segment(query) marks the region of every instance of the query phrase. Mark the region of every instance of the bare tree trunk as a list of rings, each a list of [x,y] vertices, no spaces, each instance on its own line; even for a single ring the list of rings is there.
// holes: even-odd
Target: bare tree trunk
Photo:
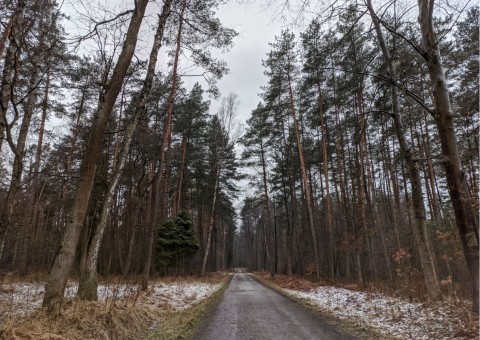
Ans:
[[[7,41],[11,31],[18,17],[22,16],[21,17],[23,20],[23,16],[24,12],[27,2],[26,0],[20,0],[17,5],[14,11],[10,17],[8,22],[4,29],[4,33],[3,31],[1,38],[0,36],[0,55],[2,55],[4,50],[6,41]]]
[[[368,179],[368,184],[370,188],[371,196],[371,205],[373,209],[374,214],[373,223],[381,242],[382,250],[386,266],[387,275],[390,282],[394,282],[392,267],[387,244],[387,240],[384,227],[386,225],[379,211],[378,206],[376,189],[374,184],[375,182],[374,173],[374,166],[373,161],[369,156]]]
[[[116,190],[122,176],[123,172],[130,150],[130,146],[137,126],[145,110],[146,100],[150,92],[152,86],[158,54],[161,44],[163,38],[164,30],[170,11],[170,5],[173,0],[167,0],[164,4],[156,32],[152,49],[150,55],[148,67],[143,86],[135,106],[135,111],[133,119],[127,127],[118,163],[108,190],[102,210],[100,220],[96,229],[92,240],[88,248],[85,267],[80,276],[78,295],[81,299],[88,300],[97,300],[97,288],[98,284],[97,271],[98,255],[104,233],[107,227],[109,214],[115,195]]]
[[[183,181],[186,165],[186,154],[188,142],[188,138],[187,131],[184,131],[182,138],[182,142],[181,151],[182,149],[181,158],[181,162],[179,170],[176,188],[173,205],[173,216],[176,216],[182,207],[182,193]]]
[[[200,276],[204,276],[205,274],[207,261],[211,244],[212,229],[213,229],[215,209],[217,197],[218,188],[219,184],[221,168],[220,164],[217,164],[217,168],[216,170],[214,187],[212,207],[211,209],[209,223],[207,231],[207,238],[202,265],[201,269]]]
[[[5,138],[5,130],[8,124],[7,117],[7,113],[13,86],[13,78],[12,78],[16,60],[20,49],[20,37],[24,16],[24,12],[27,2],[24,0],[18,2],[17,7],[5,29],[0,42],[0,54],[1,56],[7,39],[9,39],[10,43],[6,51],[5,59],[3,67],[2,78],[0,89],[1,94],[0,107],[0,150],[1,152],[3,141]],[[0,260],[2,254],[3,246],[3,240],[0,249]]]
[[[136,241],[136,236],[138,232],[137,223],[138,220],[140,215],[141,207],[140,202],[137,202],[137,206],[136,206],[133,218],[133,225],[132,234],[129,241],[128,247],[127,258],[126,258],[124,267],[122,269],[122,277],[124,278],[129,274],[134,250],[134,246]]]
[[[448,87],[444,72],[440,51],[439,42],[433,26],[433,16],[434,0],[418,0],[419,12],[419,21],[425,50],[422,55],[426,61],[430,78],[434,101],[435,110],[431,111],[439,133],[442,152],[444,158],[443,163],[445,171],[449,193],[455,216],[458,232],[462,245],[467,265],[471,278],[472,298],[474,310],[478,313],[479,285],[479,239],[477,213],[473,207],[461,162],[456,139]]]
[[[183,4],[181,12],[179,16],[179,24],[176,39],[176,47],[173,66],[172,79],[172,86],[169,94],[167,114],[165,118],[162,140],[160,147],[160,155],[159,164],[154,185],[154,196],[152,210],[151,223],[149,227],[148,243],[146,249],[145,260],[143,269],[141,286],[142,290],[146,290],[148,287],[148,281],[150,276],[156,231],[159,226],[162,217],[160,213],[162,209],[160,205],[162,201],[161,197],[162,189],[163,170],[165,161],[166,147],[167,147],[171,132],[173,109],[177,86],[178,66],[181,47],[181,40],[183,24],[183,17],[187,4],[185,0]]]
[[[282,152],[282,160],[286,163],[288,170],[288,177],[289,179],[288,184],[290,192],[291,209],[291,213],[288,218],[292,220],[291,221],[288,226],[287,233],[287,275],[293,275],[294,253],[294,240],[297,228],[297,206],[295,188],[294,170],[292,163],[292,152],[291,143],[287,143],[287,138],[285,132],[285,123],[283,119],[281,119],[281,125],[283,148],[287,151],[284,160]],[[282,175],[282,181],[284,194],[285,208],[288,216],[288,199],[286,193],[287,189],[285,181]]]
[[[413,228],[414,238],[417,244],[426,287],[429,298],[434,300],[439,298],[441,293],[431,247],[425,222],[426,219],[420,175],[417,165],[414,159],[412,146],[406,137],[399,105],[399,98],[396,86],[392,86],[392,110],[391,115],[394,123],[394,127],[401,151],[407,166],[412,189],[412,202],[415,219],[415,227]],[[378,18],[375,13],[371,4],[371,0],[367,0],[368,8],[377,33],[377,37],[384,59],[387,64],[390,75],[393,81],[397,81],[397,75],[392,59],[386,46],[385,42]]]
[[[322,152],[323,170],[323,174],[325,178],[326,199],[327,211],[327,223],[328,245],[328,259],[330,279],[334,279],[335,275],[335,249],[333,228],[332,215],[330,192],[330,186],[328,166],[327,138],[326,128],[326,124],[324,120],[323,103],[320,81],[318,79],[317,83],[319,95],[319,104],[320,110],[319,112],[321,129],[322,139]]]
[[[283,176],[282,177],[283,201],[287,218],[286,219],[287,226],[286,235],[285,245],[286,255],[286,274],[290,276],[292,273],[292,241],[293,237],[292,236],[293,224],[294,222],[292,216],[294,212],[290,213],[288,207],[288,203],[287,188],[285,180]],[[292,205],[292,211],[293,209],[293,203]],[[282,157],[283,158],[283,154]]]
[[[300,133],[298,123],[295,112],[294,102],[292,86],[290,76],[288,73],[289,88],[290,104],[290,113],[293,121],[296,137],[296,139],[299,157],[303,183],[305,200],[307,205],[308,218],[311,236],[312,238],[314,259],[315,273],[315,279],[319,281],[320,275],[320,270],[319,259],[315,226],[313,216],[313,212],[310,189],[307,176],[306,167],[304,159],[302,143],[300,137]]]
[[[265,153],[263,141],[261,138],[260,142],[262,170],[262,176],[264,193],[265,217],[265,224],[270,232],[273,226],[272,223],[271,218],[270,199],[268,193],[268,188],[267,177],[266,164]],[[276,266],[274,261],[271,267],[271,274],[273,277],[276,272]]]
[[[27,102],[18,138],[17,146],[14,146],[11,134],[11,129],[16,121],[19,117],[18,105],[12,99],[13,89],[15,80],[17,77],[17,60],[20,50],[20,37],[23,21],[24,10],[27,2],[20,0],[11,18],[14,22],[10,22],[4,33],[4,39],[10,34],[10,45],[7,53],[2,83],[2,98],[1,102],[2,111],[2,115],[0,119],[0,151],[1,149],[5,131],[7,136],[7,140],[17,161],[17,165],[23,169],[23,156],[30,123],[34,110],[39,83],[41,79],[40,72],[40,62],[44,56],[45,48],[45,40],[51,27],[50,22],[42,16],[40,24],[40,35],[38,43],[40,55],[37,56],[37,60],[33,62],[33,72],[30,79],[29,89]],[[12,100],[14,115],[14,119],[10,124],[7,120],[8,100]],[[50,69],[48,60],[44,64],[47,68],[47,78],[49,78]],[[47,13],[51,10],[47,7],[42,10]],[[2,37],[1,47],[0,50],[3,50],[4,42]],[[49,79],[47,79],[46,89],[48,89],[49,83]],[[18,156],[22,156],[22,160],[18,162]],[[48,90],[46,90],[47,96],[48,98]],[[8,30],[9,34],[5,36]]]
[[[2,75],[2,79],[0,87],[0,92],[1,96],[0,101],[0,151],[1,151],[3,142],[5,138],[5,131],[9,123],[7,119],[7,113],[11,97],[12,89],[14,85],[13,82],[13,74],[20,49],[20,42],[21,28],[23,24],[24,13],[24,9],[26,5],[27,1],[21,1],[17,6],[21,8],[15,16],[15,19],[10,28],[6,26],[5,32],[9,31],[5,39],[9,38],[10,43],[6,51],[3,67]],[[3,252],[3,240],[0,249],[0,259]],[[0,227],[4,222],[0,221]]]
[[[52,309],[56,302],[62,300],[68,276],[74,261],[77,246],[82,229],[94,180],[97,160],[101,149],[103,136],[114,104],[119,93],[136,47],[138,32],[149,0],[138,0],[135,7],[121,52],[105,91],[100,101],[87,142],[87,146],[81,166],[75,201],[72,212],[71,220],[66,229],[61,244],[59,253],[55,260],[45,288],[45,293],[43,305]]]
[[[35,160],[33,170],[33,175],[35,176],[38,174],[40,167],[43,143],[45,128],[45,126],[48,110],[49,88],[50,86],[51,70],[49,65],[48,67],[45,88],[44,96],[42,104],[42,113],[40,126],[37,145],[36,147]]]
[[[432,159],[433,159],[430,139],[429,136],[429,130],[428,125],[426,121],[427,114],[424,110],[425,118],[425,132],[422,131],[422,144],[427,162],[428,166],[426,170],[427,177],[431,192],[432,218],[433,220],[437,221],[441,219],[442,217],[441,211],[439,205],[439,196],[436,189],[435,181],[435,177],[436,177]]]
[[[5,206],[0,212],[2,223],[5,229],[2,241],[0,247],[0,260],[2,255],[5,240],[10,229],[11,216],[12,216],[17,197],[21,187],[22,176],[24,168],[24,160],[26,149],[26,144],[32,116],[34,112],[37,96],[37,89],[39,78],[39,66],[34,64],[34,70],[30,80],[30,87],[31,92],[29,93],[16,143],[13,139],[14,137],[11,125],[6,125],[6,138],[9,146],[14,155],[14,159],[10,184],[7,194]],[[13,107],[16,117],[20,116],[18,104],[14,104]]]

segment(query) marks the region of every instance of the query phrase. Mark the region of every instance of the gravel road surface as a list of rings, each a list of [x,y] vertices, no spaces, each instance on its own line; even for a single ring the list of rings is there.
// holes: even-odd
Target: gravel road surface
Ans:
[[[261,340],[270,339],[274,340],[321,339],[355,339],[337,331],[318,315],[301,305],[289,300],[273,290],[256,281],[253,277],[245,273],[236,273],[215,310],[195,339],[206,340],[231,340],[250,339]]]

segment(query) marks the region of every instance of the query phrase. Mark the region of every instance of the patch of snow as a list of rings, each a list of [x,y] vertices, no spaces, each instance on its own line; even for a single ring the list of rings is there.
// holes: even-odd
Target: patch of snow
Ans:
[[[341,319],[348,319],[362,325],[376,329],[379,333],[401,339],[455,339],[466,338],[461,335],[465,328],[464,322],[458,318],[459,310],[454,307],[452,301],[441,302],[428,306],[421,303],[409,303],[397,298],[375,293],[360,292],[336,287],[327,286],[313,288],[307,291],[301,291],[289,289],[283,289],[286,293],[296,298],[300,298],[317,306],[321,309],[333,314]]]
[[[97,293],[100,302],[104,302],[108,300],[125,300],[133,297],[138,298],[135,303],[145,303],[155,308],[162,307],[166,307],[173,310],[182,310],[188,308],[212,294],[221,287],[221,284],[215,284],[200,282],[192,282],[162,283],[158,281],[153,284],[149,291],[145,292],[140,291],[136,285],[116,284],[99,284]],[[35,283],[17,283],[0,285],[0,322],[8,317],[15,316],[25,316],[41,308],[43,297],[45,290],[45,283],[41,282]],[[78,289],[78,283],[73,281],[68,281],[65,291],[65,297],[72,298],[76,296]]]
[[[167,305],[172,309],[177,311],[185,309],[190,307],[194,304],[204,299],[219,289],[222,284],[212,284],[200,282],[190,283],[174,283],[164,284],[159,282],[154,285],[150,293],[146,296],[146,300],[150,302],[156,303],[159,305]]]
[[[9,316],[17,315],[21,316],[26,315],[41,307],[42,300],[44,292],[44,284],[34,283],[18,283],[14,284],[0,285],[0,320]]]

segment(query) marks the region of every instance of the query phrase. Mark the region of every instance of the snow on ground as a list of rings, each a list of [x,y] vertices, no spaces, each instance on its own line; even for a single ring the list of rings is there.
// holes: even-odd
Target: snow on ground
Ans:
[[[198,282],[192,283],[174,283],[164,284],[158,281],[145,296],[141,297],[142,300],[146,300],[147,304],[166,305],[176,311],[182,310],[190,307],[197,302],[203,300],[221,287],[221,284],[210,284]]]
[[[153,283],[147,292],[139,292],[137,285],[115,284],[103,284],[98,286],[98,296],[100,301],[126,300],[133,301],[138,304],[143,303],[153,307],[167,308],[176,311],[185,309],[202,300],[220,288],[222,284],[215,284],[203,282],[181,282],[163,283],[159,281]],[[31,283],[22,283],[4,284],[0,285],[0,322],[8,317],[29,315],[36,310],[41,308],[44,291],[45,283],[41,282]],[[65,297],[75,297],[78,289],[78,282],[68,281],[65,293]]]
[[[471,329],[471,324],[479,320],[463,320],[460,316],[467,307],[456,304],[452,301],[446,301],[428,305],[420,303],[408,303],[400,299],[379,294],[354,291],[346,289],[328,286],[321,286],[305,291],[283,289],[286,293],[296,298],[300,298],[317,306],[323,310],[333,314],[341,319],[347,319],[360,325],[373,328],[378,332],[386,336],[390,336],[401,339],[454,339],[477,338],[478,334],[469,333],[466,329]]]

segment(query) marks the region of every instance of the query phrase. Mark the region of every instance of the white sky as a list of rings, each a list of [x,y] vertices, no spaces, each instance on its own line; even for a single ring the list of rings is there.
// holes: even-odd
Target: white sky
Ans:
[[[258,1],[248,4],[239,4],[233,1],[221,7],[218,16],[225,26],[234,28],[239,34],[235,41],[234,47],[228,52],[220,57],[227,62],[230,72],[223,79],[219,81],[218,86],[222,96],[226,96],[231,92],[238,94],[240,102],[239,109],[239,119],[243,122],[250,117],[251,110],[255,109],[260,100],[258,94],[260,91],[260,87],[266,84],[267,79],[264,75],[261,61],[266,58],[266,54],[270,49],[268,43],[274,41],[275,35],[279,35],[281,30],[281,23],[277,20],[273,20],[273,11],[260,5]],[[212,110],[215,110],[218,104],[212,101]]]
[[[231,92],[237,93],[240,101],[239,112],[239,119],[243,122],[250,116],[250,112],[255,109],[260,99],[258,95],[261,86],[266,84],[266,78],[263,74],[262,60],[270,49],[269,42],[273,42],[275,35],[279,35],[282,28],[281,20],[274,20],[278,8],[265,6],[268,0],[241,0],[237,1],[229,1],[220,7],[217,16],[225,27],[234,28],[239,34],[234,41],[234,45],[231,50],[223,54],[213,51],[214,56],[227,62],[230,72],[217,83],[221,96],[226,96]],[[118,13],[131,8],[131,0],[112,0],[106,3],[102,1],[83,1],[65,0],[62,10],[71,16],[71,21],[65,23],[67,30],[72,37],[83,34],[88,30],[89,25],[81,21],[83,15],[94,17],[99,21],[112,18]],[[146,23],[140,33],[136,51],[136,55],[143,59],[147,59],[153,37],[157,19],[157,14],[161,12],[161,0],[148,4],[146,16]],[[83,43],[77,53],[85,51],[88,55],[99,47],[91,40]],[[159,54],[159,69],[165,69],[165,65],[169,61],[163,47]],[[189,88],[197,81],[203,83],[200,78],[192,77],[183,77],[184,84]],[[215,113],[219,105],[219,100],[211,100],[211,113]],[[183,66],[186,66],[187,61],[183,60]]]

